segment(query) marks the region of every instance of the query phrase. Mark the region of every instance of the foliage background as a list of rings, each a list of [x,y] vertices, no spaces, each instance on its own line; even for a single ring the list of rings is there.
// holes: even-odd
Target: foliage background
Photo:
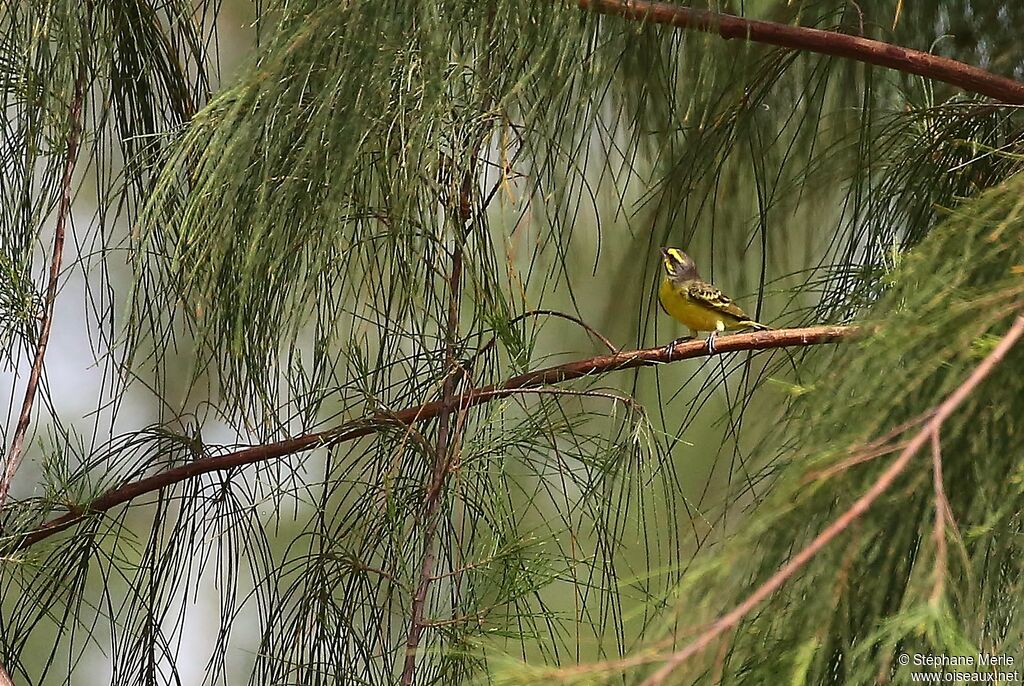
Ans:
[[[27,458],[5,507],[0,659],[19,684],[103,679],[116,683],[393,683],[400,675],[424,557],[436,554],[416,681],[641,681],[697,628],[740,600],[877,479],[884,457],[834,471],[852,451],[936,406],[995,345],[1021,301],[1020,115],[932,82],[854,63],[586,14],[571,5],[516,2],[209,4],[57,1],[6,4],[1,62],[5,110],[0,302],[10,441],[35,340],[69,131],[68,104],[83,93],[82,152],[52,340]],[[892,664],[895,653],[1019,649],[1021,354],[1015,351],[941,433],[951,517],[945,561],[932,538],[936,498],[925,454],[859,524],[723,642],[672,676],[685,682],[867,683],[908,678]],[[20,551],[19,534],[119,483],[174,465],[442,397],[458,360],[476,385],[602,351],[600,342],[567,319],[518,316],[539,308],[570,312],[623,347],[660,345],[681,333],[655,307],[658,245],[685,245],[709,278],[774,327],[860,320],[875,334],[851,346],[733,355],[609,375],[490,403],[443,420],[405,428],[383,425],[369,438],[188,480]],[[1023,10],[1002,2],[778,2],[716,3],[717,10],[869,35],[1024,79]],[[463,260],[457,332],[448,329],[453,251]],[[439,452],[452,462],[435,512],[427,505]]]

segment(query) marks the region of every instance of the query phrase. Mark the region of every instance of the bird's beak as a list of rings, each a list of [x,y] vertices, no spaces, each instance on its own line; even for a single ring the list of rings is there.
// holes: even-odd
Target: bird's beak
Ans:
[[[660,250],[662,257],[662,261],[663,267],[670,275],[673,270],[675,262],[669,251],[669,248],[663,246]]]

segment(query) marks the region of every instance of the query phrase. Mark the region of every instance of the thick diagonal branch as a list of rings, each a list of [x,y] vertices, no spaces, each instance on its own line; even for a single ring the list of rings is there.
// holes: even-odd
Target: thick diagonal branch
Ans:
[[[498,384],[481,387],[457,395],[448,402],[441,400],[414,406],[398,412],[350,421],[329,430],[310,433],[282,441],[246,448],[222,455],[204,458],[110,489],[79,510],[66,513],[45,523],[22,539],[21,547],[26,547],[72,526],[90,512],[104,512],[140,496],[203,474],[289,456],[324,446],[366,437],[385,427],[397,424],[411,425],[438,417],[441,412],[470,407],[512,395],[521,389],[538,387],[586,377],[597,377],[616,371],[668,363],[676,364],[685,360],[709,356],[707,345],[703,341],[695,340],[677,344],[670,349],[662,346],[593,357],[521,374]],[[858,329],[847,326],[819,326],[804,328],[771,330],[721,336],[716,340],[715,354],[789,347],[804,347],[838,342],[855,334]]]
[[[818,29],[750,19],[667,3],[642,0],[578,0],[578,7],[599,13],[619,16],[628,19],[717,34],[726,39],[739,39],[850,59],[948,83],[964,90],[986,96],[1005,103],[1024,104],[1024,83],[951,59],[867,38]]]
[[[80,60],[74,87],[74,92],[68,115],[68,133],[60,189],[61,193],[57,209],[56,224],[47,285],[38,337],[20,412],[0,482],[0,508],[6,501],[11,483],[23,457],[24,445],[31,419],[34,402],[37,395],[52,325],[53,314],[62,262],[66,230],[71,210],[73,177],[79,153],[82,124],[81,120],[84,100],[87,61],[84,55]]]

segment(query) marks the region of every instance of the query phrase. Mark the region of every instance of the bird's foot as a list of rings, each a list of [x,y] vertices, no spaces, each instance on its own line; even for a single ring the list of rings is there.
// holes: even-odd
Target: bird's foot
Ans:
[[[671,361],[675,346],[683,342],[694,339],[693,334],[688,336],[678,337],[666,345],[667,361]]]
[[[714,355],[716,352],[715,344],[715,340],[718,334],[718,331],[711,331],[707,339],[707,347],[709,355]]]

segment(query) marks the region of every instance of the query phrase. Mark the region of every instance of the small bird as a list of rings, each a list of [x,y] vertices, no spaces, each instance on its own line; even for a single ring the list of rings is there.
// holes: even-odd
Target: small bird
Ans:
[[[693,338],[701,331],[711,332],[707,340],[709,353],[715,353],[714,340],[718,333],[730,330],[752,329],[767,330],[768,327],[753,320],[715,286],[702,280],[692,259],[681,250],[673,247],[661,248],[663,263],[666,273],[659,289],[659,300],[665,312],[690,329],[691,335],[676,339],[667,347],[671,351],[677,343]]]

